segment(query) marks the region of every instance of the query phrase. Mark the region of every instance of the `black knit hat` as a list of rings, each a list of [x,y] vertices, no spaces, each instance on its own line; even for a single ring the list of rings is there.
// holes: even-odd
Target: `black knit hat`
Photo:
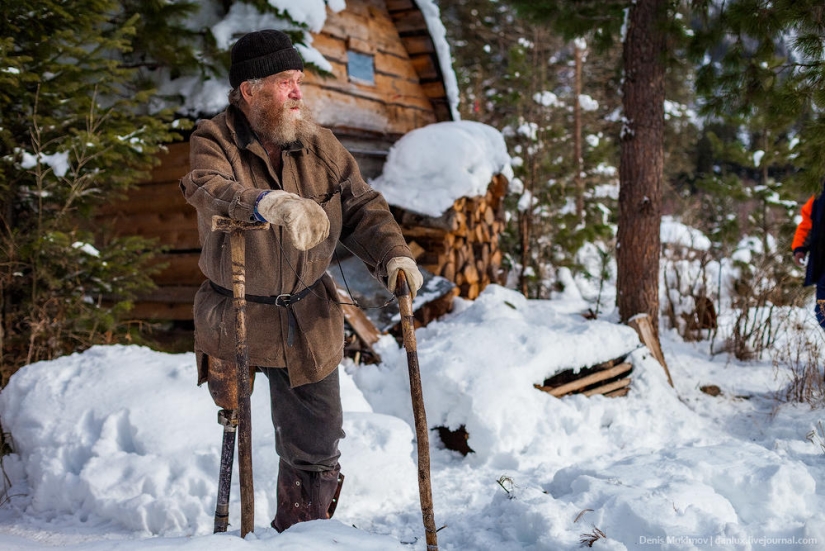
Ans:
[[[243,82],[250,79],[263,78],[287,70],[303,70],[303,61],[287,35],[281,31],[273,30],[263,30],[245,34],[235,43],[231,50],[231,65],[229,73],[230,84],[234,90]]]

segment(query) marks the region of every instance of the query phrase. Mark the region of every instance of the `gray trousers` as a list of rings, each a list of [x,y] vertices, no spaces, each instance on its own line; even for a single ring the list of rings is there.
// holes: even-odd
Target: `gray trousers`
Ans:
[[[290,388],[287,370],[283,368],[258,368],[269,380],[272,422],[275,430],[275,439],[276,451],[281,460],[298,470],[320,472],[336,469],[340,455],[338,444],[345,435],[343,429],[343,417],[340,393],[339,374],[337,369],[323,380],[317,382]]]

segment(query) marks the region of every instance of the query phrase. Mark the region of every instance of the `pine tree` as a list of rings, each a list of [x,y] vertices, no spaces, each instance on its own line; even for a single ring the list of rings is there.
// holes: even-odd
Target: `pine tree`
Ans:
[[[708,213],[719,213],[709,220],[718,247],[730,252],[736,247],[742,260],[737,262],[740,275],[734,286],[736,304],[740,311],[734,330],[736,355],[743,358],[770,345],[767,335],[776,333],[754,323],[753,310],[800,302],[805,298],[788,257],[797,200],[820,190],[825,173],[825,164],[821,152],[825,146],[823,108],[825,104],[825,7],[821,2],[736,0],[722,4],[708,4],[694,25],[696,30],[690,53],[700,67],[697,80],[698,93],[703,100],[703,114],[716,122],[706,130],[706,140],[712,161],[705,166],[697,185],[712,192],[704,195]],[[732,196],[738,197],[739,218],[730,218]]]
[[[659,234],[662,198],[665,76],[668,50],[674,36],[680,32],[680,27],[673,24],[671,6],[663,0],[650,0],[594,2],[577,0],[558,1],[509,0],[522,12],[550,25],[569,38],[591,33],[599,46],[608,48],[619,37],[622,41],[624,79],[622,89],[624,126],[621,135],[619,214],[617,256],[617,303],[622,320],[626,321],[636,314],[646,313],[654,320],[658,320]]]
[[[6,4],[0,29],[0,131],[0,291],[2,295],[2,319],[0,341],[3,383],[19,365],[81,349],[97,342],[111,342],[124,332],[119,317],[128,310],[135,295],[151,285],[147,263],[154,245],[138,237],[108,238],[106,230],[91,223],[95,206],[119,198],[126,187],[147,174],[162,143],[172,141],[171,112],[145,113],[153,93],[134,68],[123,65],[136,32],[137,15],[124,19],[122,6],[114,0],[22,0]]]
[[[528,297],[547,297],[557,284],[552,268],[570,267],[577,273],[585,273],[577,254],[585,242],[612,239],[612,198],[599,192],[602,186],[616,180],[611,170],[616,163],[617,146],[605,115],[615,108],[617,98],[609,81],[616,75],[610,56],[583,56],[581,67],[583,89],[588,101],[581,113],[580,148],[576,147],[573,129],[578,97],[574,84],[576,77],[576,43],[568,42],[521,17],[508,5],[476,0],[463,0],[443,5],[442,14],[451,44],[462,97],[460,104],[463,118],[481,121],[502,130],[515,162],[515,178],[506,204],[509,222],[502,238],[502,248],[508,252],[515,285]]]
[[[697,78],[697,91],[704,103],[702,114],[737,128],[736,137],[747,135],[751,151],[762,151],[761,167],[771,167],[768,172],[779,169],[790,176],[788,183],[795,183],[811,192],[818,191],[825,172],[825,160],[821,154],[825,142],[823,108],[825,104],[825,5],[815,0],[781,0],[773,3],[756,0],[735,0],[722,4],[701,4],[703,10],[695,21],[696,33],[689,52],[700,67]]]

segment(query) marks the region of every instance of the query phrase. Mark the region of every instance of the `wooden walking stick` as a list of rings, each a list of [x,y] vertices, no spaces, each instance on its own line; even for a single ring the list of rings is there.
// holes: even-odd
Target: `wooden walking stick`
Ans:
[[[229,232],[232,264],[233,302],[236,315],[235,321],[236,339],[236,361],[238,381],[238,413],[237,417],[238,427],[237,434],[241,508],[241,537],[254,530],[254,495],[252,471],[249,355],[247,343],[245,283],[245,230],[268,229],[269,223],[248,223],[216,215],[212,219],[212,231]]]
[[[404,271],[399,271],[395,293],[398,300],[400,312],[404,346],[407,352],[408,369],[409,373],[412,403],[418,449],[418,472],[420,501],[426,538],[427,551],[437,551],[438,549],[433,507],[430,473],[430,467],[428,431],[417,352],[417,347],[415,334],[411,292]]]

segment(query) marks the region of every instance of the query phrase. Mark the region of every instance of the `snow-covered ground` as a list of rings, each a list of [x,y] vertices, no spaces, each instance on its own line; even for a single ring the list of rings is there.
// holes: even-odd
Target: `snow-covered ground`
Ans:
[[[687,343],[665,330],[662,342],[676,388],[669,388],[662,369],[639,344],[634,332],[610,317],[588,322],[577,313],[585,306],[571,293],[552,301],[529,300],[503,287],[491,286],[474,302],[458,300],[454,313],[416,332],[429,425],[466,426],[473,452],[466,457],[444,448],[435,431],[431,432],[432,488],[441,550],[575,550],[585,535],[603,533],[593,549],[825,549],[825,492],[817,481],[825,479],[824,433],[805,438],[825,416],[822,410],[779,402],[774,395],[786,380],[769,362],[738,363],[726,355],[708,356],[708,342]],[[216,410],[205,388],[197,388],[193,354],[170,355],[135,346],[94,347],[84,353],[24,367],[0,395],[0,419],[16,452],[2,458],[7,487],[0,508],[0,549],[179,550],[231,551],[236,549],[421,551],[425,549],[416,475],[415,447],[405,354],[389,336],[377,346],[384,362],[375,366],[342,365],[346,439],[342,440],[342,468],[347,477],[335,519],[300,524],[279,535],[268,524],[274,514],[277,467],[265,385],[253,393],[253,456],[255,487],[255,531],[240,539],[238,476],[234,474],[229,533],[212,535],[221,435]],[[634,366],[630,393],[622,398],[571,396],[557,399],[532,387],[559,369],[588,365],[629,353]],[[715,398],[698,390],[711,383],[723,392]]]

